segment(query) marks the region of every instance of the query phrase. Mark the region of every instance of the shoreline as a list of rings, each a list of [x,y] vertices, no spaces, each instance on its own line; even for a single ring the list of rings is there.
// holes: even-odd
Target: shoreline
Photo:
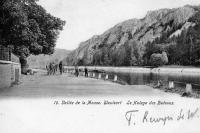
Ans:
[[[167,74],[165,73],[170,74],[174,74],[189,75],[200,75],[200,68],[173,68],[161,67],[157,67],[159,68],[155,68],[151,70],[151,73],[155,73],[156,74],[160,73],[161,74]]]
[[[90,67],[86,67],[90,70],[97,70],[101,72],[104,71],[104,72],[123,73],[137,73],[158,74],[169,75],[188,76],[199,76],[200,74],[200,68],[185,68],[187,67],[181,68],[177,68],[179,67],[173,68],[175,67],[171,68],[164,67],[152,68],[153,69],[149,68],[135,67],[94,67],[88,66]],[[172,89],[169,89],[169,85],[168,81],[167,83],[162,82],[164,83],[160,86],[159,87],[155,87],[156,85],[156,83],[150,83],[146,85],[149,86],[155,89],[158,89],[164,92],[172,93],[176,93],[177,94],[181,96],[179,97],[190,97],[199,99],[200,98],[200,94],[194,92],[188,93],[186,91],[185,87],[183,87],[177,86]],[[127,85],[126,83],[118,81],[119,82],[114,82],[116,83],[124,85],[126,84]],[[84,69],[84,67],[82,66],[80,66],[79,69]]]
[[[55,97],[53,98],[65,97],[69,98],[74,97],[74,98],[89,97],[93,98],[94,97],[115,97],[142,96],[146,97],[151,96],[160,96],[167,95],[165,96],[172,95],[161,91],[155,91],[152,87],[144,85],[135,86],[123,85],[112,82],[108,80],[99,80],[92,78],[86,78],[82,76],[78,77],[76,77],[70,74],[65,74],[61,75],[59,74],[48,76],[43,74],[37,73],[39,74],[22,76],[21,83],[8,88],[1,89],[0,97],[2,97],[0,99],[11,98],[44,98]]]
[[[163,83],[161,86],[157,87],[156,88],[156,83],[151,83],[146,85],[149,86],[156,90],[158,90],[171,94],[169,93],[173,94],[177,94],[181,96],[179,97],[187,97],[191,98],[200,99],[200,94],[198,94],[193,92],[187,93],[184,88],[180,87],[177,86],[172,89],[169,88],[168,85]]]
[[[168,67],[166,66],[154,68],[138,67],[121,67],[99,66],[86,66],[90,72],[91,71],[97,70],[101,72],[112,72],[117,73],[115,72],[132,73],[143,73],[164,74],[173,74],[190,75],[196,75],[196,76],[200,75],[200,68],[196,67]],[[65,69],[74,69],[74,66],[64,66]],[[78,66],[80,67],[78,68],[83,70],[86,67],[82,66]]]

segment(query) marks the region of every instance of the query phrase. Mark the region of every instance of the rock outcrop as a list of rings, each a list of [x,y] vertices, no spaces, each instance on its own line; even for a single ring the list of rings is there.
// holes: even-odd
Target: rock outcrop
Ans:
[[[145,44],[150,41],[151,42],[157,38],[161,37],[165,33],[169,33],[168,37],[176,36],[180,34],[182,30],[187,28],[195,24],[187,21],[197,12],[197,7],[187,5],[183,7],[179,8],[169,9],[162,9],[154,11],[149,11],[145,17],[141,19],[131,19],[118,24],[106,31],[102,35],[94,36],[90,39],[84,42],[80,43],[79,47],[70,53],[68,57],[65,59],[69,65],[77,64],[78,63],[87,65],[93,63],[94,55],[98,52],[103,52],[103,50],[107,49],[108,53],[112,51],[117,51],[123,48],[126,44],[133,45],[129,43],[133,41],[138,44],[139,54],[138,60],[143,56],[145,49]]]

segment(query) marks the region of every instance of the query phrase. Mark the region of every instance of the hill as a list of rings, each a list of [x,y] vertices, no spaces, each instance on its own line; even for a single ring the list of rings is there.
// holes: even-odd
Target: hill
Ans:
[[[200,10],[200,6],[193,6],[188,5],[179,8],[169,9],[161,9],[153,11],[149,11],[144,18],[140,19],[131,19],[120,23],[109,29],[100,35],[96,35],[86,41],[80,43],[79,47],[70,53],[65,60],[69,65],[107,65],[122,66],[143,65],[147,65],[151,64],[151,55],[154,54],[153,59],[161,56],[156,54],[161,54],[165,51],[164,55],[167,55],[169,60],[170,61],[166,60],[165,63],[174,64],[182,64],[184,65],[188,63],[181,61],[183,57],[187,56],[187,51],[180,51],[181,47],[186,50],[187,48],[178,44],[186,42],[188,47],[190,43],[186,40],[179,40],[184,37],[183,33],[188,36],[190,36],[188,31],[197,29],[200,24],[199,18]],[[174,55],[182,53],[184,56],[174,59]],[[195,62],[200,59],[200,57],[195,55]],[[193,42],[198,39],[193,36],[196,36],[191,34],[193,37]],[[190,51],[190,55],[192,55],[194,51]],[[177,50],[172,52],[171,50]],[[198,51],[194,52],[198,54]],[[198,35],[197,33],[194,34]]]
[[[50,62],[55,62],[57,63],[67,57],[70,52],[70,51],[63,49],[55,49],[55,52],[51,55],[43,55],[43,54],[35,56],[36,55],[32,55],[27,58],[27,62],[28,62],[30,68],[45,68],[46,64]]]

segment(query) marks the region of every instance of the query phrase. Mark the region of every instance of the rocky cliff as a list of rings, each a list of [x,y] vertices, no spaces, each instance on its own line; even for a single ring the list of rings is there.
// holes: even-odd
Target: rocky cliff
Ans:
[[[140,19],[131,19],[120,23],[111,28],[103,33],[104,34],[94,36],[86,41],[80,43],[79,47],[70,53],[66,59],[65,59],[69,65],[79,64],[82,65],[95,65],[93,64],[100,65],[125,65],[120,63],[116,64],[110,63],[105,63],[106,61],[109,62],[110,60],[115,61],[111,56],[117,56],[116,60],[121,59],[123,60],[129,57],[123,55],[125,51],[123,49],[131,48],[130,54],[134,53],[134,51],[139,52],[134,57],[130,56],[130,59],[135,58],[140,61],[138,62],[143,62],[142,58],[144,54],[146,47],[146,42],[151,42],[167,33],[167,37],[170,38],[174,36],[178,36],[182,31],[182,30],[195,25],[195,23],[189,21],[190,18],[200,11],[198,6],[190,6],[188,5],[183,7],[171,9],[162,9],[153,11],[149,11],[144,18]],[[136,65],[139,63],[136,61]]]

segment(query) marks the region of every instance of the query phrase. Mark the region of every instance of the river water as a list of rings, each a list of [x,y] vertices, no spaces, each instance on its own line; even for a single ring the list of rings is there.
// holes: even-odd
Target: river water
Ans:
[[[155,83],[159,80],[160,80],[165,83],[168,83],[169,81],[173,81],[175,85],[175,86],[185,88],[186,84],[192,84],[193,91],[199,94],[200,94],[200,76],[196,75],[189,75],[171,74],[162,74],[144,73],[130,73],[118,72],[120,73],[112,72],[107,72],[105,73],[101,73],[101,78],[104,79],[105,79],[106,74],[109,74],[108,79],[112,80],[114,79],[114,75],[117,75],[117,80],[123,82],[121,83],[125,83],[129,85],[145,85]],[[98,78],[99,73],[96,72],[95,75],[96,78]]]
[[[153,73],[149,71],[139,71],[141,72],[134,71],[130,71],[132,72],[126,71],[131,68],[123,68],[123,71],[118,70],[120,71],[113,70],[115,69],[111,67],[108,69],[109,68],[104,69],[103,73],[99,73],[98,71],[95,71],[95,77],[98,78],[99,78],[99,74],[101,74],[101,79],[105,79],[106,75],[108,75],[108,79],[111,80],[115,79],[114,78],[114,75],[117,75],[117,80],[123,83],[123,84],[134,85],[145,85],[155,83],[157,83],[159,79],[160,80],[164,83],[168,85],[169,81],[173,81],[175,85],[176,86],[184,88],[186,87],[186,84],[191,84],[192,86],[193,91],[200,94],[200,75],[198,74],[191,74],[171,73]],[[102,70],[101,66],[100,68],[90,68],[91,71],[93,71],[89,73],[90,77],[93,77],[94,70]],[[84,71],[83,67],[81,70]],[[135,70],[139,70],[138,68]]]

